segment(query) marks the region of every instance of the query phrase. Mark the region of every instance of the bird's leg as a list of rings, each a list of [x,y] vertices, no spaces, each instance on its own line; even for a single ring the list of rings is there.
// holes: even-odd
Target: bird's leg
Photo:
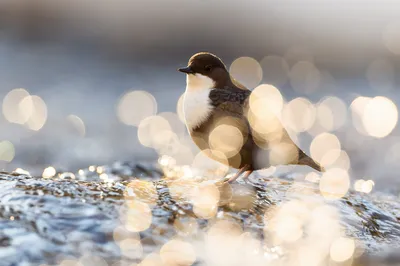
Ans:
[[[249,181],[249,176],[252,174],[253,170],[249,170],[245,171],[243,176],[242,178],[245,183],[248,183]]]
[[[245,165],[245,166],[238,170],[238,172],[227,180],[226,182],[231,183],[238,179],[245,171],[246,173],[246,178],[248,177],[247,172],[250,167],[250,165]]]
[[[245,171],[243,178],[244,179],[248,179],[248,177],[252,174],[253,170],[249,170]]]

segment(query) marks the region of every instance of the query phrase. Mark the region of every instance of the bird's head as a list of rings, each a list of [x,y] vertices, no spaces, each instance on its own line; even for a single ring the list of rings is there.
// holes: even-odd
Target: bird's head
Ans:
[[[187,83],[193,87],[199,87],[210,86],[210,88],[219,84],[223,84],[230,78],[229,73],[221,59],[214,55],[210,53],[206,52],[202,52],[194,55],[189,59],[188,66],[178,69],[179,71],[187,74]]]

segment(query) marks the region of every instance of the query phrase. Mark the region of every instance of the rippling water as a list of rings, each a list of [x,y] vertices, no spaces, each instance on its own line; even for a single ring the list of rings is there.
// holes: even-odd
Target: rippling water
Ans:
[[[341,200],[324,200],[319,194],[318,185],[307,181],[298,180],[289,176],[279,178],[254,175],[248,183],[241,181],[228,187],[218,185],[220,193],[219,206],[214,218],[208,219],[200,218],[190,201],[182,197],[183,192],[196,184],[197,179],[188,180],[172,178],[162,178],[163,173],[157,166],[150,164],[132,164],[116,163],[110,166],[94,167],[82,170],[75,174],[69,173],[59,173],[51,179],[47,179],[16,173],[0,173],[0,251],[1,265],[106,265],[126,265],[139,262],[146,258],[156,265],[161,261],[147,255],[156,256],[165,243],[176,238],[191,242],[196,254],[196,265],[218,265],[213,259],[213,255],[204,251],[202,247],[206,245],[204,234],[216,220],[228,219],[241,227],[240,232],[248,233],[259,243],[264,243],[254,256],[263,260],[251,265],[267,265],[262,263],[268,262],[272,265],[283,265],[291,255],[290,246],[282,245],[278,246],[271,242],[265,227],[267,213],[288,202],[323,202],[339,211],[339,222],[345,236],[356,239],[358,254],[355,259],[365,265],[374,265],[383,253],[400,247],[400,204],[396,196],[381,194],[362,194],[351,191]],[[127,230],[121,226],[126,220],[130,202],[142,202],[151,209],[149,216],[151,223],[147,225],[141,220],[134,220],[133,227],[143,226],[142,230]],[[383,260],[390,265],[399,265],[400,260],[389,256],[383,256]],[[328,223],[324,230],[333,230]],[[214,181],[199,180],[207,184]],[[305,235],[313,233],[304,229]],[[147,216],[144,210],[140,217]],[[81,264],[73,264],[79,259]],[[131,231],[141,231],[139,234]]]

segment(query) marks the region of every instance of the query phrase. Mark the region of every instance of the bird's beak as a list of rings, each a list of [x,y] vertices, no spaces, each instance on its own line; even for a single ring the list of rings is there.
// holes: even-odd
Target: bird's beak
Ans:
[[[180,68],[177,70],[183,73],[189,74],[193,74],[194,72],[190,66],[182,68]]]

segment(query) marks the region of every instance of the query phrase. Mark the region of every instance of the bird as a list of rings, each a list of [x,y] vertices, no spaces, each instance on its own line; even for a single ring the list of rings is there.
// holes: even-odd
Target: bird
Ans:
[[[260,115],[252,111],[252,99],[256,97],[253,92],[231,76],[226,66],[220,58],[210,52],[199,52],[190,57],[187,66],[177,69],[186,75],[186,86],[183,103],[183,112],[186,126],[190,136],[194,142],[209,158],[239,170],[225,181],[231,183],[244,174],[242,178],[247,179],[253,171],[268,168],[275,165],[303,165],[308,166],[320,172],[326,171],[319,163],[315,161],[296,145],[277,116],[271,118],[271,114]]]

